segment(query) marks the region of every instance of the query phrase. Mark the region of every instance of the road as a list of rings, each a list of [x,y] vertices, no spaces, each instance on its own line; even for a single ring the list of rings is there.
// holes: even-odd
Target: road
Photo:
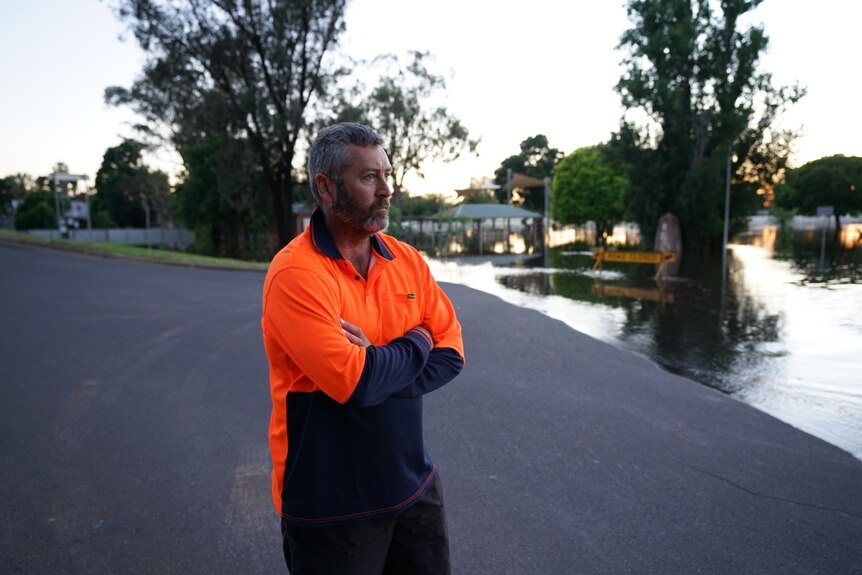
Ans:
[[[589,338],[552,319],[463,286],[444,284],[463,323],[468,363],[460,378],[426,398],[426,440],[445,481],[454,574],[683,573],[861,573],[862,561],[862,461],[724,395],[661,370],[647,360]],[[269,410],[266,363],[259,330],[262,273],[176,267],[100,258],[0,242],[0,574],[231,574],[284,573],[278,523],[271,506],[266,432]]]

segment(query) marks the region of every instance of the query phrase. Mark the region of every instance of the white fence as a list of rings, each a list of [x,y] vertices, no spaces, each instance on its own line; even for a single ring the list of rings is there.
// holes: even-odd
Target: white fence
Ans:
[[[57,230],[28,230],[30,234],[58,239],[62,238],[85,242],[96,242],[117,243],[142,246],[162,246],[178,250],[184,250],[194,242],[194,233],[187,229],[171,228],[126,229],[120,228],[112,229],[70,229],[64,233]]]

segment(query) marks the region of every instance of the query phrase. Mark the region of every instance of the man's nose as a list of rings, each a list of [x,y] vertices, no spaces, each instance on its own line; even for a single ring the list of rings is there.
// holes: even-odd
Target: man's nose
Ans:
[[[384,177],[380,179],[377,189],[377,196],[384,197],[388,197],[392,196],[393,192],[388,178]]]

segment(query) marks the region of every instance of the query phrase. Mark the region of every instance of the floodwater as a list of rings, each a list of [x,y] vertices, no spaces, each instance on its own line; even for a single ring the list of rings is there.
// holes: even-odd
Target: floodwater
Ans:
[[[588,335],[649,358],[667,370],[719,390],[862,458],[862,224],[851,224],[840,238],[814,230],[780,233],[770,225],[729,245],[726,281],[722,281],[722,259],[685,258],[678,277],[656,282],[654,265],[604,263],[603,269],[594,271],[591,253],[552,250],[547,259],[515,261],[502,255],[477,264],[475,260],[428,260],[437,280],[464,284],[496,295],[513,304],[536,309]]]

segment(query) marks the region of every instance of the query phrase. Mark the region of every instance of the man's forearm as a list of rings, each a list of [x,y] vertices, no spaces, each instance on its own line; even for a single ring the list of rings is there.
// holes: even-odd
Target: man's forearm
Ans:
[[[460,373],[464,365],[464,359],[457,351],[451,348],[434,348],[430,353],[423,370],[412,384],[396,394],[397,397],[413,397],[429,393],[447,384]]]
[[[411,386],[424,370],[433,344],[427,330],[415,328],[384,346],[367,345],[365,364],[359,380],[348,402],[363,407],[367,407],[375,405]]]

